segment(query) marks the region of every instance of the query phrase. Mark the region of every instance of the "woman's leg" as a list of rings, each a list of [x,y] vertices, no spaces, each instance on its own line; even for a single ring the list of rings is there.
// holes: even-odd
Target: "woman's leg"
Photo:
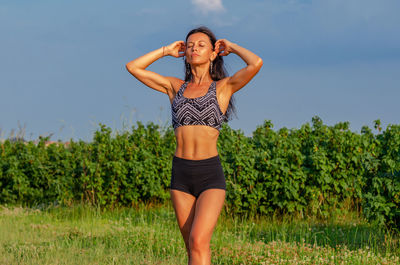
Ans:
[[[190,259],[189,241],[189,237],[194,215],[196,198],[192,195],[182,191],[176,190],[171,189],[170,192],[172,201],[176,216],[179,227],[184,240],[188,255],[188,259]]]
[[[201,193],[196,202],[194,216],[192,221],[189,239],[190,257],[189,265],[211,265],[211,258],[210,243],[212,235],[225,200],[225,190],[221,189],[208,189]]]

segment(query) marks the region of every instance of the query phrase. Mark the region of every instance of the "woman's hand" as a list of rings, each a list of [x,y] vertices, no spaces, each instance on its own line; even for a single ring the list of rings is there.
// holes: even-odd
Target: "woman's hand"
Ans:
[[[170,55],[177,58],[179,57],[183,57],[185,54],[185,45],[184,41],[176,41],[165,47],[164,48],[163,56]]]
[[[215,46],[215,51],[216,51],[218,55],[222,56],[226,56],[230,54],[232,51],[232,47],[231,49],[232,44],[233,43],[225,39],[220,39],[216,41]]]

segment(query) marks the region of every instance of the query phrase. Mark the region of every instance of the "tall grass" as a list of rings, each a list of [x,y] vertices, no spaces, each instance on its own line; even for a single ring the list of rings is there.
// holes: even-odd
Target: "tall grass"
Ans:
[[[33,209],[3,206],[0,211],[0,264],[186,264],[187,260],[183,242],[177,225],[172,207],[169,205],[118,209],[111,211],[78,204],[72,208],[54,207],[43,209]],[[349,214],[326,222],[315,220],[293,220],[289,217],[281,219],[253,217],[245,218],[228,216],[223,213],[220,218],[211,242],[212,254],[212,264],[399,264],[400,250],[398,236],[369,224],[357,216]]]

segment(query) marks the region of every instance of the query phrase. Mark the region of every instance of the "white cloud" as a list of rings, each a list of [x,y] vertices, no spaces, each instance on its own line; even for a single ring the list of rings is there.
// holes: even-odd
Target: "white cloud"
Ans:
[[[200,9],[201,12],[205,14],[211,11],[217,12],[219,11],[223,11],[225,10],[222,4],[222,0],[192,0],[192,2],[196,7]]]

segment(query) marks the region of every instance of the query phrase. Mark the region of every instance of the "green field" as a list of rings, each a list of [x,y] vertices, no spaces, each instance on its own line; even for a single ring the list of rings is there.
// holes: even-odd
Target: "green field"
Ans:
[[[125,208],[117,210],[102,210],[92,207],[79,205],[72,207],[53,207],[41,209],[2,206],[0,210],[0,264],[186,264],[186,254],[171,205],[133,208]],[[211,242],[212,254],[212,264],[400,264],[399,253],[400,255],[399,237],[371,225],[355,215],[338,216],[328,222],[313,220],[290,220],[287,216],[284,221],[257,217],[243,218],[226,216],[223,212],[220,218]]]

